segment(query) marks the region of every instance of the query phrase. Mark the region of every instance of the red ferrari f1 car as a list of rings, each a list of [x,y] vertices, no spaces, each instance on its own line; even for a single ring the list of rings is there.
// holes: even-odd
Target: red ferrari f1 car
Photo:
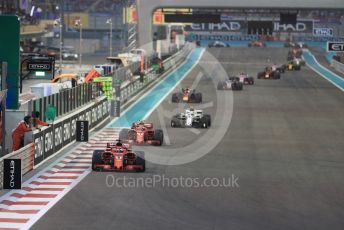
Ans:
[[[188,88],[184,89],[182,89],[182,92],[178,93],[174,93],[172,96],[172,102],[175,103],[183,102],[190,103],[202,103],[202,94]]]
[[[133,144],[147,144],[161,146],[163,142],[163,131],[159,129],[154,129],[152,123],[144,121],[138,121],[140,122],[133,123],[131,129],[122,129],[119,134],[119,138],[124,141],[126,141]]]
[[[144,152],[133,152],[129,149],[130,145],[122,143],[120,140],[117,140],[117,143],[108,143],[106,150],[96,150],[93,152],[92,163],[92,171],[114,171],[125,172],[129,171],[138,172],[145,172],[145,161]]]

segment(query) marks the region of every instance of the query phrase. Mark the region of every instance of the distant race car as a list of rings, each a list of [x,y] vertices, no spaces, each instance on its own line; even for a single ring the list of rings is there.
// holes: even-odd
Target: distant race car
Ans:
[[[253,85],[254,83],[254,78],[250,76],[249,75],[244,73],[240,73],[239,75],[231,77],[229,77],[229,80],[233,81],[237,81],[242,83],[244,84]]]
[[[286,42],[284,45],[284,47],[291,48],[307,48],[308,46],[308,45],[302,42],[296,42],[298,43],[290,42]]]
[[[230,45],[220,41],[214,41],[208,44],[209,49],[210,48],[213,47],[230,47]]]
[[[295,58],[301,58],[302,54],[303,53],[301,48],[293,48],[288,52],[287,59],[288,61],[293,60]]]
[[[248,47],[266,47],[266,43],[262,41],[250,41],[252,42],[248,43]]]
[[[294,58],[293,61],[294,62],[299,65],[304,66],[306,65],[306,63],[304,59],[300,58]]]
[[[218,82],[217,89],[220,90],[232,90],[234,91],[243,90],[243,83],[239,81],[238,81],[235,79],[229,79],[227,80]]]
[[[71,48],[64,48],[62,51],[62,59],[65,60],[78,60],[79,57],[77,53]]]
[[[155,130],[152,123],[144,121],[138,121],[140,122],[133,123],[131,129],[122,129],[119,134],[119,139],[125,141],[126,141],[132,144],[148,144],[152,145],[161,146],[164,138],[162,130],[158,129]]]
[[[272,69],[276,69],[276,71],[278,71],[280,73],[284,73],[286,70],[287,67],[284,63],[283,65],[277,66],[278,65],[274,65],[273,64]]]
[[[144,152],[134,152],[130,149],[130,145],[122,143],[120,139],[115,143],[108,143],[105,150],[94,150],[92,158],[92,171],[114,171],[125,172],[129,171],[140,172],[145,172],[145,159]]]
[[[260,79],[279,79],[281,78],[280,73],[280,71],[276,70],[278,69],[270,66],[268,67],[266,67],[264,71],[257,74],[257,78]]]
[[[202,128],[207,128],[211,126],[211,116],[208,114],[203,114],[203,110],[195,110],[191,108],[192,109],[187,109],[186,108],[185,113],[181,113],[173,116],[171,122],[171,127],[176,128],[176,127],[180,127],[185,128],[185,127]]]
[[[188,103],[202,103],[202,93],[199,93],[194,90],[192,90],[188,88],[184,89],[182,89],[182,92],[176,93],[175,92],[172,96],[172,102],[175,103],[183,102]]]
[[[291,71],[292,70],[301,70],[301,66],[304,65],[305,65],[305,61],[301,59],[295,58],[293,59],[295,60],[289,61],[289,63],[287,65],[287,70]]]

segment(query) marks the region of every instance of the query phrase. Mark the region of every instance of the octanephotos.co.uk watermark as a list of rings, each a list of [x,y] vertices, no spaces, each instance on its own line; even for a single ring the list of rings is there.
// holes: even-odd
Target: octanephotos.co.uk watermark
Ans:
[[[186,177],[182,176],[176,177],[171,177],[164,175],[159,175],[157,174],[146,177],[131,177],[127,175],[121,176],[110,174],[106,176],[106,180],[105,182],[107,187],[124,188],[152,188],[156,187],[171,188],[239,188],[239,178],[233,174],[228,177],[202,177],[204,178],[196,177]]]

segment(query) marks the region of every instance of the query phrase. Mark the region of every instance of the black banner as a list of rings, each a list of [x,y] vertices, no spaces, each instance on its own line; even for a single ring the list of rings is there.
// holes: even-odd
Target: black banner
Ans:
[[[64,120],[62,125],[63,129],[62,128],[63,132],[63,144],[64,146],[70,143],[71,139],[71,125],[70,120],[69,118]]]
[[[103,116],[102,120],[106,118],[108,115],[109,117],[109,110],[110,112],[109,108],[109,104],[108,101],[104,101],[102,104],[103,108]]]
[[[327,51],[330,52],[344,52],[344,42],[328,42],[327,45]]]
[[[40,133],[35,133],[34,136],[35,151],[34,160],[34,165],[36,165],[43,161],[44,159],[44,141],[43,132],[38,132]]]
[[[98,116],[97,109],[97,105],[93,107],[92,110],[92,127],[95,127],[98,123]]]
[[[21,159],[4,159],[3,162],[3,188],[6,189],[21,189],[22,182],[21,163]]]
[[[52,69],[52,63],[36,62],[28,62],[27,67],[28,70],[31,71],[51,71]]]
[[[121,110],[120,109],[121,102],[118,100],[112,100],[111,103],[111,116],[115,117],[119,117],[120,115]]]
[[[71,124],[70,129],[71,141],[77,140],[76,139],[76,123],[78,119],[78,116],[79,115],[77,115],[73,116],[70,120],[70,126]],[[83,118],[81,119],[79,119],[80,120],[84,120]]]
[[[89,123],[89,129],[93,128],[92,113],[92,108],[90,108],[86,110],[84,116],[84,120],[87,120]]]
[[[97,124],[99,124],[102,119],[103,115],[103,110],[102,103],[99,103],[96,108],[97,110]]]
[[[268,35],[272,34],[273,30],[273,22],[271,21],[249,21],[248,24],[248,34],[258,34],[263,35],[261,34]]]
[[[208,22],[217,23],[221,22],[221,15],[219,14],[205,14],[195,13],[193,14],[166,14],[164,15],[166,24],[167,23],[178,23],[176,22],[185,23],[199,23],[203,22],[207,23]]]
[[[53,128],[54,127],[50,126],[49,127],[45,129],[43,133],[44,149],[44,159],[49,157],[50,156],[54,153],[54,137]]]
[[[63,130],[62,122],[55,124],[53,128],[54,128],[54,152],[56,152],[60,150],[63,146],[63,132],[62,128]]]
[[[76,132],[76,141],[81,142],[87,142],[89,138],[89,130],[88,121],[77,121]]]

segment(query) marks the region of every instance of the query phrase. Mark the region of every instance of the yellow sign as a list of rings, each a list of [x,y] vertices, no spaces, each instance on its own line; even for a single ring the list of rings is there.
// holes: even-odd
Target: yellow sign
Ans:
[[[65,23],[67,25],[70,27],[75,27],[75,22],[78,20],[80,20],[82,25],[82,28],[88,28],[89,26],[89,15],[86,13],[66,13],[64,17]]]
[[[153,14],[153,25],[164,25],[168,23],[165,23],[165,13],[170,14],[188,14],[192,13],[192,9],[186,8],[165,8],[161,9],[157,9]]]
[[[133,24],[137,23],[137,10],[134,6],[130,6],[132,7],[123,8],[123,23],[126,24]]]
[[[153,13],[153,24],[156,25],[161,25],[165,23],[164,14],[161,9],[157,10]]]

